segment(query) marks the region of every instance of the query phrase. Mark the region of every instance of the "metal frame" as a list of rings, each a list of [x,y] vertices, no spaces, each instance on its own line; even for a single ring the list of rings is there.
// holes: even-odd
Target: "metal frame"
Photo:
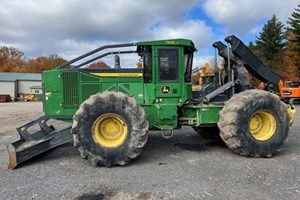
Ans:
[[[89,52],[73,59],[57,67],[58,69],[62,69],[67,67],[76,62],[82,59],[92,55],[98,52],[106,49],[115,48],[126,47],[130,47],[136,45],[133,43],[125,43],[125,44],[107,45],[100,47]],[[84,63],[87,64],[93,61],[98,59],[101,58],[101,56],[98,56],[99,58],[95,59],[94,58],[89,60]],[[110,52],[106,54],[108,55],[113,53],[111,52]],[[112,52],[116,54],[118,53],[114,52]]]

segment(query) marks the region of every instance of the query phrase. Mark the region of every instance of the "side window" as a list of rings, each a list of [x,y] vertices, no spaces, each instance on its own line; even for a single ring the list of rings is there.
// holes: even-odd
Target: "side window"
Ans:
[[[143,53],[143,62],[144,78],[144,82],[147,83],[151,83],[152,81],[152,56],[151,47],[149,46],[145,46]]]
[[[193,53],[185,53],[185,75],[184,73],[185,82],[191,82],[192,65],[193,63]]]
[[[171,82],[178,81],[178,70],[179,66],[178,53],[178,49],[159,49],[158,55],[159,57],[159,81],[162,82]]]

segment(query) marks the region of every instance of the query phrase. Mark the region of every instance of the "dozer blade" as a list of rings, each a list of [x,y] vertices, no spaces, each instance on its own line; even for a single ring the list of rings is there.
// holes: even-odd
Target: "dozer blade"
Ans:
[[[20,136],[19,140],[7,145],[7,149],[9,157],[8,169],[14,169],[18,165],[23,162],[33,157],[53,148],[69,142],[74,141],[71,132],[71,126],[69,126],[60,130],[56,130],[52,125],[48,126],[47,121],[52,118],[50,117],[43,116],[17,129]],[[32,133],[28,130],[37,124],[40,129]]]

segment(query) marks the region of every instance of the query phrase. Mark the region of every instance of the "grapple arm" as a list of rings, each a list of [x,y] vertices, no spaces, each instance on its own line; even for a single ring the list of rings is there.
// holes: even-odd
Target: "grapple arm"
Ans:
[[[233,35],[226,37],[225,41],[231,44],[231,49],[233,53],[236,57],[238,57],[244,61],[246,69],[254,76],[260,80],[264,82],[274,83],[272,84],[278,85],[281,79],[281,77],[275,72],[261,62],[254,54],[240,39]]]

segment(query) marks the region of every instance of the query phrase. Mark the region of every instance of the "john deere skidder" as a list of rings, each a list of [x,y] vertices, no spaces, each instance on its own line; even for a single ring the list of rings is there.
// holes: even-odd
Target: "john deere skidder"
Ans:
[[[213,45],[226,62],[225,76],[216,76],[213,82],[192,94],[191,77],[193,54],[196,50],[192,41],[185,39],[176,39],[103,46],[68,62],[52,70],[43,72],[44,110],[46,115],[17,129],[21,139],[7,146],[10,158],[8,169],[12,169],[22,162],[49,149],[71,141],[79,151],[82,157],[88,159],[92,164],[105,166],[124,165],[139,155],[147,141],[149,130],[158,130],[170,132],[183,126],[190,126],[205,137],[212,136],[217,133],[231,150],[244,156],[263,157],[268,157],[280,150],[288,135],[294,107],[287,107],[276,95],[266,91],[249,88],[248,73],[269,84],[279,84],[280,76],[261,63],[249,49],[233,34],[225,39],[231,45],[231,49],[221,42],[217,42]],[[108,55],[130,54],[138,54],[142,61],[142,68],[120,68],[119,59],[116,59],[115,67],[110,69],[90,69],[82,67]],[[67,121],[73,125],[62,130],[57,130],[47,122],[52,118]],[[40,125],[40,130],[33,133],[27,131],[35,124]],[[127,48],[134,47],[133,51]]]

